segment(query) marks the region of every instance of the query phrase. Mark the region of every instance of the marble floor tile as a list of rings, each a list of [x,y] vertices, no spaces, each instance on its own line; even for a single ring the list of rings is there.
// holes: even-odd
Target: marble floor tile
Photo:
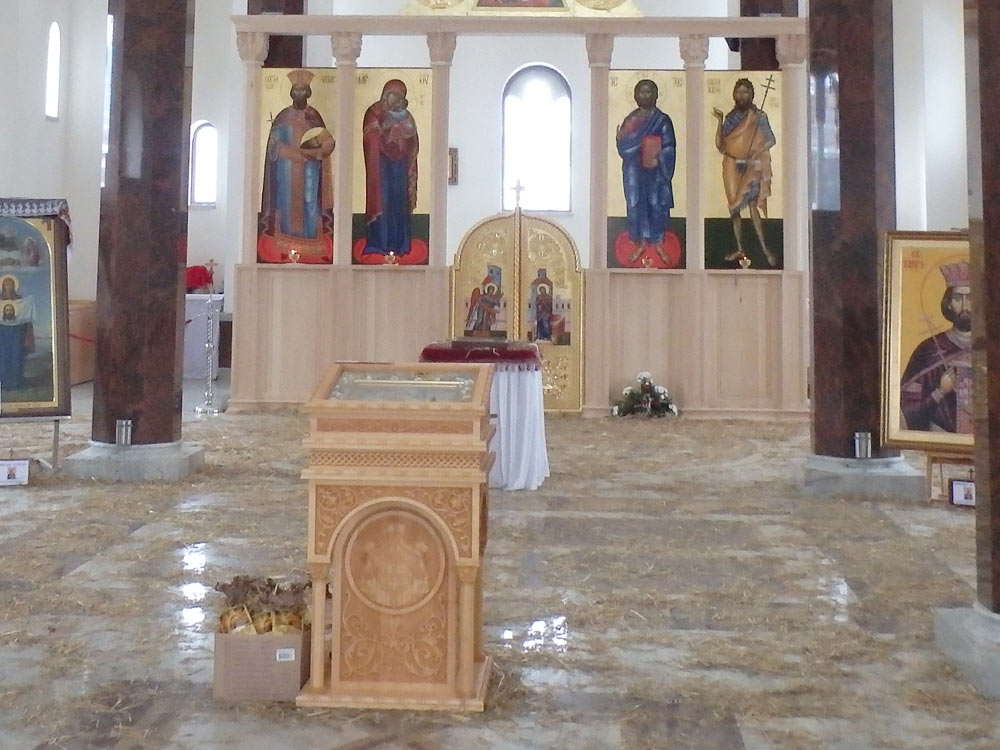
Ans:
[[[551,416],[547,428],[552,476],[535,492],[492,492],[484,571],[484,641],[496,664],[484,714],[297,708],[287,703],[223,703],[212,699],[213,637],[224,599],[213,587],[238,574],[305,578],[306,484],[300,477],[307,420],[296,413],[195,418],[190,407],[202,401],[203,383],[185,386],[183,438],[206,448],[206,469],[178,484],[103,485],[40,469],[27,487],[0,487],[0,748],[305,748],[355,750],[693,749],[866,748],[1000,748],[1000,705],[979,697],[934,648],[934,608],[972,604],[975,581],[973,513],[938,501],[875,501],[849,497],[813,499],[799,493],[798,473],[809,450],[808,424]],[[0,423],[0,435],[17,456],[46,456],[51,449],[51,426]],[[86,385],[73,388],[74,417],[61,428],[63,454],[84,449],[90,436],[90,390]]]

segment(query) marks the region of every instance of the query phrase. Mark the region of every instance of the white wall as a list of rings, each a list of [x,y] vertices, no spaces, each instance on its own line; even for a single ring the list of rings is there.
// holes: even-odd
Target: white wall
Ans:
[[[924,49],[924,116],[926,137],[924,151],[926,163],[927,230],[963,229],[968,227],[967,137],[965,117],[966,110],[965,73],[964,17],[962,0],[925,0]],[[905,96],[907,92],[901,89],[896,96]]]
[[[68,200],[72,223],[73,245],[68,261],[70,299],[91,299],[95,297],[99,192],[101,109],[103,93],[105,3],[95,0],[50,0],[42,4],[34,0],[4,0],[0,5],[0,49],[5,50],[0,69],[0,87],[4,92],[5,115],[0,126],[0,140],[5,146],[0,154],[0,195],[7,197],[63,197]],[[47,119],[44,114],[45,66],[50,22],[59,22],[61,35],[61,73],[59,119]]]
[[[100,175],[103,117],[105,101],[104,83],[106,50],[107,0],[72,0],[72,24],[68,51],[71,64],[67,105],[69,128],[68,149],[71,156],[65,164],[64,182],[73,221],[73,250],[69,265],[70,299],[96,299],[100,197]]]
[[[75,94],[74,46],[79,42],[71,24],[73,16],[68,0],[52,0],[42,3],[25,0],[6,0],[0,8],[3,20],[0,36],[3,61],[0,79],[4,93],[4,123],[0,126],[3,148],[0,157],[0,195],[7,197],[68,198],[70,207],[75,245],[69,262],[72,276],[83,266],[88,249],[88,223],[81,204],[78,218],[78,203],[84,204],[66,182],[66,174],[76,155],[72,149]],[[44,111],[45,84],[49,26],[54,21],[59,23],[61,38],[61,77],[59,117],[53,120],[46,117]],[[71,297],[81,292],[74,278],[70,290]]]
[[[234,106],[239,100],[242,87],[242,65],[235,48],[235,34],[230,15],[240,9],[240,0],[227,3],[216,0],[199,0],[195,10],[195,34],[193,54],[191,122],[205,120],[216,126],[219,137],[218,190],[216,206],[191,206],[188,211],[188,265],[202,264],[212,259],[220,265],[216,270],[217,282],[221,282],[223,289],[231,287],[238,234],[228,231],[227,224],[241,197],[241,190],[230,190],[229,172],[233,149],[227,146],[231,141],[231,123],[239,110]]]
[[[904,230],[947,230],[967,227],[968,219],[965,102],[964,26],[962,0],[893,0],[897,227]]]
[[[19,122],[23,115],[19,84],[19,77],[22,62],[19,55],[7,53],[0,64],[0,92],[4,92],[2,100],[6,115],[0,118],[0,143],[5,144],[0,150],[0,196],[11,197],[18,195],[18,187],[14,178],[19,141]],[[9,0],[1,0],[0,7],[4,20],[0,25],[0,50],[17,50],[17,42],[21,25],[21,14],[20,3]]]

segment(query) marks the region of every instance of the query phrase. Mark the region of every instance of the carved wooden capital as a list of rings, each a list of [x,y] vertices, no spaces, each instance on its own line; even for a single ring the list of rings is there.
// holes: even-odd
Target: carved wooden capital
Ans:
[[[704,35],[689,35],[680,37],[680,52],[685,65],[696,65],[703,66],[708,55],[709,43],[708,37]]]
[[[466,565],[458,564],[456,568],[460,582],[464,584],[475,584],[479,570],[479,566]]]
[[[776,55],[780,66],[783,68],[788,65],[802,65],[805,61],[808,49],[808,38],[804,35],[782,35],[777,37],[776,44]]]
[[[331,48],[333,56],[338,66],[344,64],[356,64],[361,51],[362,42],[362,38],[361,34],[353,32],[342,32],[331,35]]]
[[[591,66],[609,66],[614,46],[614,36],[606,34],[588,34],[586,37],[586,47],[588,55],[588,59]]]
[[[264,62],[267,56],[269,47],[269,34],[261,32],[237,32],[237,47],[240,58],[245,62],[254,62],[260,64]]]
[[[452,63],[456,45],[456,34],[452,32],[432,32],[427,35],[427,43],[430,55],[430,61],[432,65],[449,65]]]

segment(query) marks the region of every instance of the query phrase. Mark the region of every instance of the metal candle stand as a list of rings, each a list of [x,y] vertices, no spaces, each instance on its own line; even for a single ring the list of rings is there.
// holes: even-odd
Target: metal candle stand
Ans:
[[[214,405],[214,399],[215,355],[216,343],[215,345],[214,324],[215,317],[214,310],[214,284],[208,295],[206,316],[207,322],[206,354],[207,362],[207,377],[204,403],[194,407],[194,413],[203,416],[218,416],[222,411]]]

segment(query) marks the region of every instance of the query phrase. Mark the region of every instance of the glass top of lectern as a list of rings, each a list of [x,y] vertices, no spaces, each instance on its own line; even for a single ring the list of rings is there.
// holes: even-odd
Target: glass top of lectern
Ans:
[[[471,401],[477,378],[475,373],[443,370],[425,370],[415,367],[409,370],[399,369],[345,369],[340,373],[327,396],[327,400],[344,401],[440,402],[466,403]]]

